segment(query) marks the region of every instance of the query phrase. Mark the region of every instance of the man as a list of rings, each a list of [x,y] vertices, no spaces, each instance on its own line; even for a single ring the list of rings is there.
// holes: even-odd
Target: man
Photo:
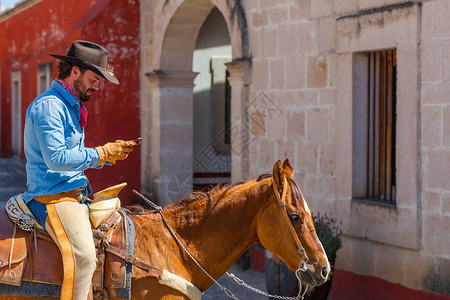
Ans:
[[[91,280],[96,267],[96,258],[90,223],[86,196],[92,193],[90,184],[83,171],[89,168],[98,168],[106,164],[111,165],[125,158],[141,140],[129,141],[118,141],[94,148],[86,148],[84,144],[84,127],[87,121],[87,110],[84,104],[99,88],[103,78],[115,84],[119,83],[107,61],[108,51],[99,45],[85,41],[74,41],[66,56],[49,54],[59,60],[58,67],[59,77],[53,81],[50,89],[39,96],[31,103],[26,112],[24,139],[24,150],[27,160],[27,190],[24,195],[24,200],[58,245],[62,255],[64,271],[64,277],[60,299],[74,299],[85,300],[91,296]]]

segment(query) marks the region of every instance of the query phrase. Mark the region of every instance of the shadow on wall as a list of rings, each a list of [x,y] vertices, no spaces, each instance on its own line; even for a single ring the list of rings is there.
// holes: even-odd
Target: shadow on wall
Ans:
[[[429,270],[427,276],[424,277],[423,282],[425,289],[430,291],[436,293],[447,296],[450,296],[450,260],[441,258],[436,260],[434,267]]]

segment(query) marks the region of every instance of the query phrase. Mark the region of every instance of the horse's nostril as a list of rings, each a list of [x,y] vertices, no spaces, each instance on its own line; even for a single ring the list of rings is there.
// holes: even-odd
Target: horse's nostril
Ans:
[[[325,266],[322,270],[322,276],[323,278],[327,278],[328,274],[328,268],[326,267]]]

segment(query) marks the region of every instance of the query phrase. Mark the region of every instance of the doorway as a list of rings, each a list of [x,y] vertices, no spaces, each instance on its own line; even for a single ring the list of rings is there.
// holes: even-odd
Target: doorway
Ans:
[[[11,144],[12,154],[15,156],[20,156],[22,152],[22,123],[21,108],[22,96],[21,92],[22,88],[21,75],[21,71],[13,71],[11,76],[12,82],[12,89],[11,118],[12,122],[11,131]]]
[[[226,64],[232,61],[232,51],[228,29],[225,21],[219,10],[214,7],[200,28],[193,54],[193,71],[198,73],[194,81],[194,170],[193,179],[194,189],[199,190],[212,185],[229,183],[231,178],[230,116],[231,112],[230,106],[231,94]]]

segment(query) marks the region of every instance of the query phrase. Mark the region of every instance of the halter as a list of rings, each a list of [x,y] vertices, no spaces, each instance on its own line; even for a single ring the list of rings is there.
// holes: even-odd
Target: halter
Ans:
[[[308,262],[308,258],[305,250],[301,243],[295,230],[291,222],[290,222],[288,213],[286,207],[285,202],[287,191],[287,180],[288,179],[284,178],[283,189],[281,197],[274,182],[272,185],[274,192],[280,207],[283,211],[283,215],[288,227],[295,242],[299,252],[302,257],[300,262],[299,267],[296,271],[296,275],[300,271],[305,272],[307,271],[306,264]]]
[[[289,229],[298,249],[298,251],[302,257],[300,261],[299,266],[295,272],[296,277],[298,281],[299,289],[299,293],[295,299],[304,299],[304,296],[308,290],[308,286],[306,286],[302,294],[302,283],[300,275],[300,272],[307,272],[306,264],[308,261],[308,257],[304,248],[301,243],[295,230],[289,218],[285,203],[286,199],[287,191],[287,180],[288,179],[284,178],[283,189],[281,197],[274,182],[273,181],[272,187],[277,200],[280,207],[283,211],[282,213]]]

